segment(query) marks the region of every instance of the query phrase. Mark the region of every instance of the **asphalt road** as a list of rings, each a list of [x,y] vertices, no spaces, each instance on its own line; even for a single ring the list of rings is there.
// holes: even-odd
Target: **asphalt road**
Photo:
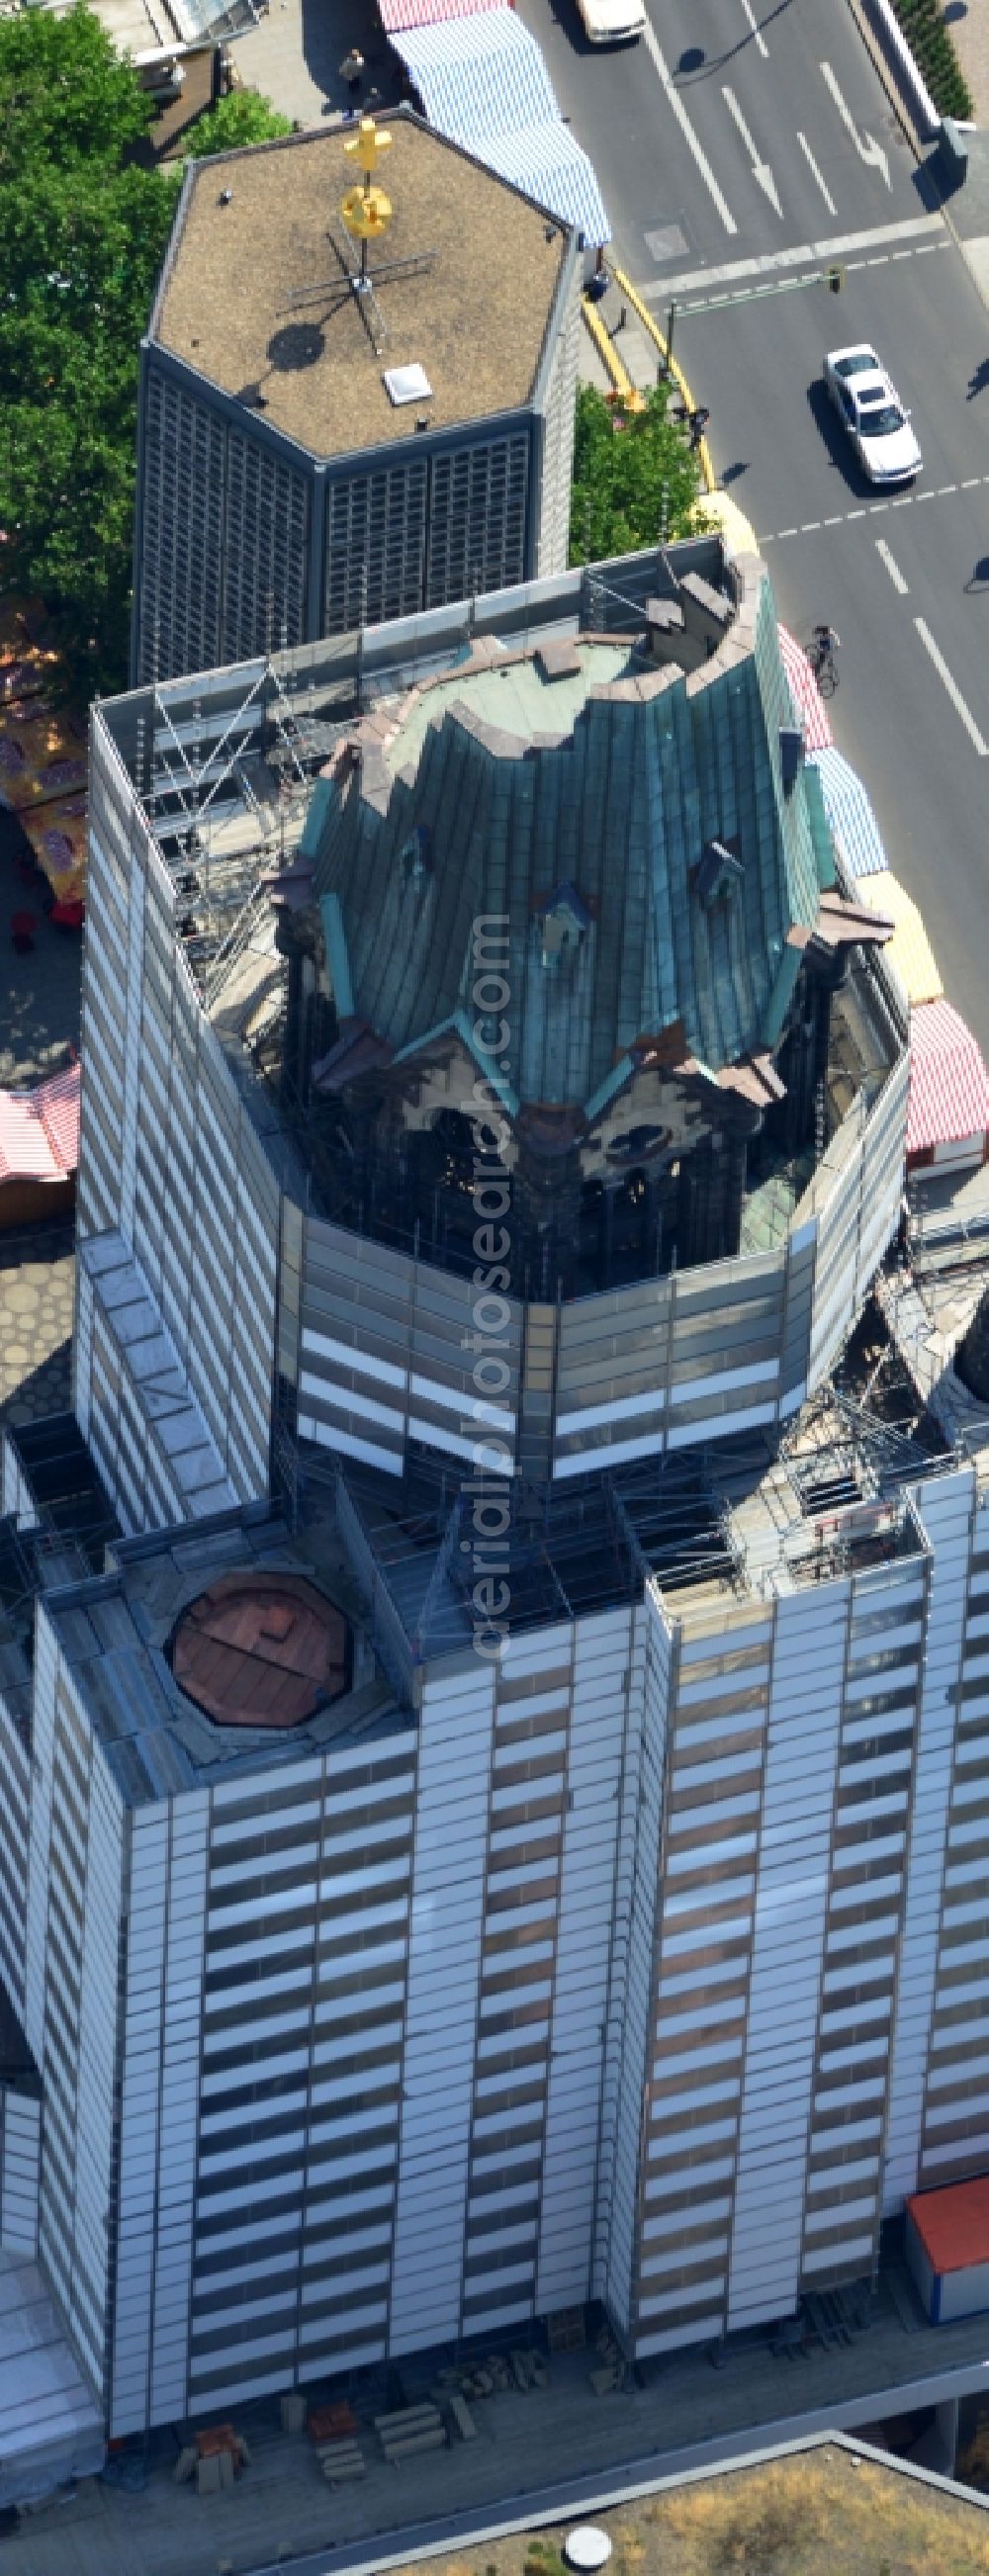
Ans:
[[[661,321],[675,289],[677,349],[697,399],[710,407],[714,464],[757,530],[772,575],[781,617],[801,637],[827,617],[842,639],[839,688],[830,710],[836,739],[868,784],[892,867],[921,905],[946,988],[989,1050],[989,983],[984,970],[989,873],[989,640],[989,318],[939,207],[938,186],[906,146],[846,0],[650,0],[650,35],[633,48],[591,49],[581,35],[574,0],[519,0],[521,12],[542,45],[562,109],[597,167],[621,260]],[[824,348],[872,339],[912,411],[925,461],[913,495],[878,499],[862,479],[820,389]],[[809,274],[840,259],[848,284],[835,299],[820,284],[759,298],[751,291]],[[705,314],[695,308],[711,295],[749,298]]]

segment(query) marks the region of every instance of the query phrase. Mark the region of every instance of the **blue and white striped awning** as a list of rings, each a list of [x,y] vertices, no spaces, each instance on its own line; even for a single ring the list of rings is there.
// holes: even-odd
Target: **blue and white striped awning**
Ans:
[[[502,133],[474,144],[472,148],[500,176],[565,222],[573,224],[589,246],[597,248],[610,241],[611,231],[595,172],[589,158],[559,118],[552,119],[509,133]]]
[[[434,25],[402,29],[390,38],[421,97],[427,120],[451,139],[479,153],[492,137],[559,120],[559,110],[539,46],[511,8],[496,7]]]
[[[832,833],[853,878],[867,877],[886,870],[889,864],[870,802],[861,780],[840,751],[831,746],[813,753],[813,760],[819,774],[825,807]]]

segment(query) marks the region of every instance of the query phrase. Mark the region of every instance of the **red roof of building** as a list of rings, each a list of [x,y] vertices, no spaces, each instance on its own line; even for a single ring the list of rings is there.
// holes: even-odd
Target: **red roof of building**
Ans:
[[[805,747],[808,752],[816,752],[832,746],[833,736],[819,688],[806,652],[781,623],[778,631],[782,662],[792,695],[803,723]]]
[[[941,999],[915,1006],[910,1013],[910,1082],[906,1147],[908,1155],[938,1144],[953,1143],[989,1129],[989,1076],[977,1041],[950,1003]]]
[[[941,2274],[961,2270],[972,2265],[989,2262],[989,2175],[914,2195],[905,2205],[935,2272]]]
[[[79,1138],[80,1068],[78,1063],[22,1094],[0,1092],[0,1184],[14,1178],[59,1182],[75,1171],[78,1163]]]

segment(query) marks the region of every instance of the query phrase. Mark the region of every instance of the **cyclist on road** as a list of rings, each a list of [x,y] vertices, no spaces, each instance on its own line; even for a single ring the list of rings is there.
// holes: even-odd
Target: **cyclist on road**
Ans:
[[[813,631],[813,637],[816,660],[821,661],[832,660],[836,649],[840,646],[840,638],[829,624],[825,623],[816,626]]]

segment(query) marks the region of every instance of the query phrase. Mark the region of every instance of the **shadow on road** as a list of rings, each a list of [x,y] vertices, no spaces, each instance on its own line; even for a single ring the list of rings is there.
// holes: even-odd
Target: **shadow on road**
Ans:
[[[808,407],[821,439],[827,450],[830,464],[839,472],[850,494],[857,498],[872,497],[873,488],[859,466],[853,450],[842,428],[830,398],[821,379],[815,379],[807,388]]]
[[[694,81],[707,78],[719,71],[748,49],[767,28],[792,5],[792,0],[776,0],[776,4],[763,15],[746,35],[719,53],[707,57],[700,46],[691,46],[683,52],[677,63],[674,77],[677,86],[685,86]]]

